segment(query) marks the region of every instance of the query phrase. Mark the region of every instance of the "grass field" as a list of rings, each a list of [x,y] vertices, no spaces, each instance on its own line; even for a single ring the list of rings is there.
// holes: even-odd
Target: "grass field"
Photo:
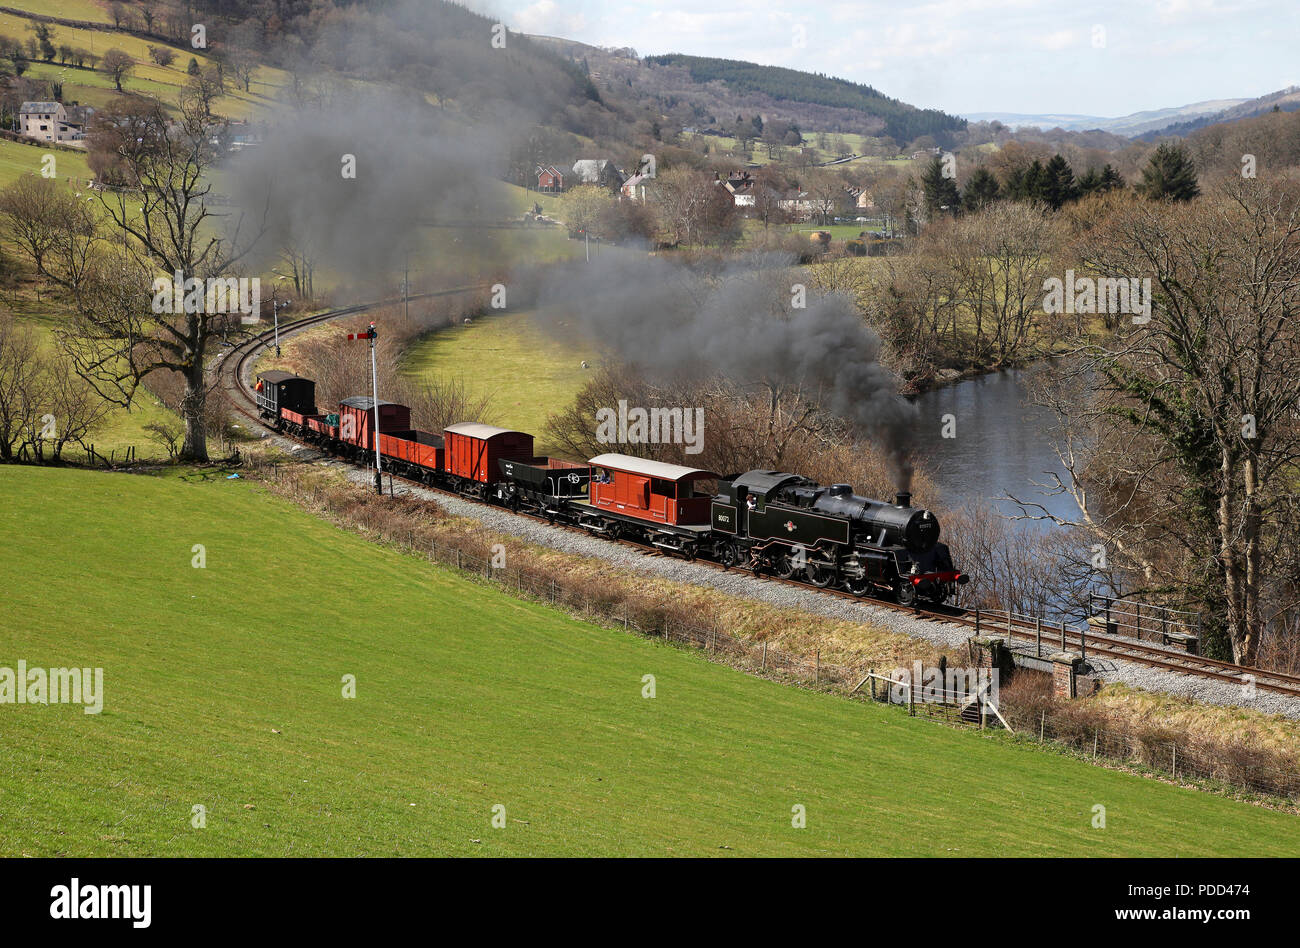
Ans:
[[[601,358],[598,349],[560,343],[538,328],[535,314],[525,311],[478,318],[472,324],[432,333],[411,346],[404,355],[403,371],[411,377],[461,379],[470,395],[491,397],[490,415],[494,423],[535,434],[539,453],[548,450],[543,431],[548,414],[568,407],[595,370],[580,367],[583,360],[595,367]]]
[[[1300,843],[1300,819],[1094,766],[996,738],[984,738],[874,706],[758,680],[658,643],[575,621],[349,535],[222,473],[161,477],[1,468],[0,575],[9,605],[0,615],[0,667],[92,666],[104,669],[104,712],[92,716],[71,705],[0,705],[0,855],[526,855],[1291,855]],[[206,547],[206,569],[191,566],[194,543]],[[807,828],[791,827],[794,806],[806,807]],[[356,698],[342,697],[344,675],[356,675]],[[1106,806],[1107,829],[1091,827],[1097,804]],[[642,698],[644,675],[655,675],[656,698]],[[195,805],[206,806],[206,828],[191,826]],[[505,829],[490,826],[496,805],[505,806]]]
[[[176,57],[171,66],[161,67],[150,59],[149,46],[160,44],[127,33],[77,28],[54,25],[52,41],[56,47],[64,44],[88,50],[101,57],[109,49],[118,48],[135,58],[136,64],[123,82],[125,92],[153,95],[170,108],[176,106],[178,97],[188,80],[187,68],[192,55],[203,67],[211,62],[203,51],[175,49]],[[26,78],[61,81],[64,85],[64,100],[103,108],[116,94],[114,81],[102,71],[40,62],[30,65]],[[226,93],[213,102],[213,112],[234,119],[248,119],[262,116],[269,110],[272,96],[284,80],[284,73],[262,66],[253,76],[250,91],[246,93],[235,82],[226,82]],[[32,21],[26,17],[8,13],[0,13],[0,33],[23,42],[30,34],[28,26]],[[94,17],[86,10],[50,11],[44,2],[34,3],[30,1],[24,8],[80,19],[105,19],[105,15]],[[69,7],[79,7],[84,0],[61,0]]]
[[[62,181],[72,177],[85,181],[92,176],[84,154],[67,150],[44,147],[36,141],[29,144],[0,138],[0,187],[6,187],[25,174],[41,174],[44,155],[51,154],[55,156],[55,179]]]
[[[112,22],[107,10],[107,4],[101,4],[91,0],[7,0],[3,5],[16,9],[62,18],[107,23]]]

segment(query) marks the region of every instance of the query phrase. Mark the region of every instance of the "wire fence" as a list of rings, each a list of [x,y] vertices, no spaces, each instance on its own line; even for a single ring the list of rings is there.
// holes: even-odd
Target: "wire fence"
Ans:
[[[1012,712],[1009,716],[1023,739],[1053,745],[1093,760],[1115,762],[1158,773],[1180,780],[1191,780],[1228,785],[1261,794],[1294,801],[1300,799],[1300,770],[1280,765],[1279,756],[1266,749],[1217,742],[1198,744],[1186,739],[1176,740],[1158,731],[1108,729],[1077,718],[1068,712],[1059,715],[1042,708],[1036,715]]]

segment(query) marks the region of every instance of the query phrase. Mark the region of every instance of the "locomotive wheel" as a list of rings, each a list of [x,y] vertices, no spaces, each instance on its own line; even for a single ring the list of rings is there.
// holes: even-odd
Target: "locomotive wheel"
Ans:
[[[864,577],[860,579],[846,579],[843,585],[846,591],[859,598],[864,597],[868,594],[871,588],[871,583]]]
[[[896,597],[899,604],[906,606],[912,606],[916,604],[917,598],[916,588],[910,581],[904,580],[899,583]]]
[[[796,571],[796,567],[791,557],[787,554],[782,554],[776,558],[773,568],[774,574],[781,579],[789,579],[793,577]]]
[[[739,556],[734,544],[727,541],[723,541],[718,544],[715,553],[716,559],[723,566],[729,568],[733,566],[738,562]]]
[[[809,564],[805,569],[805,574],[809,582],[819,588],[824,588],[830,585],[833,581],[835,577],[834,571],[828,567]]]

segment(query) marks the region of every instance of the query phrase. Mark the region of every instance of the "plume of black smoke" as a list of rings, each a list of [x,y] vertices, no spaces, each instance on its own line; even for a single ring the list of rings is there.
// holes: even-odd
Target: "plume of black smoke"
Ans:
[[[604,258],[599,265],[571,268],[539,291],[545,320],[556,330],[561,320],[626,361],[661,377],[704,379],[721,376],[742,385],[759,383],[802,391],[817,400],[823,409],[850,423],[859,434],[867,435],[888,455],[901,491],[910,489],[912,470],[910,458],[917,421],[916,406],[898,396],[898,379],[880,363],[881,340],[864,322],[852,300],[840,294],[807,295],[805,308],[792,308],[792,283],[800,280],[787,259],[750,258],[707,277],[656,258]]]
[[[285,115],[272,122],[265,142],[235,157],[230,166],[231,200],[252,219],[266,218],[268,231],[259,243],[262,264],[272,262],[288,245],[310,253],[320,269],[331,269],[357,282],[381,285],[403,267],[406,257],[435,242],[433,227],[450,228],[439,236],[472,245],[484,237],[476,222],[499,220],[510,214],[491,159],[504,151],[498,135],[444,121],[401,96],[359,97],[333,103],[328,110]],[[344,175],[354,164],[355,178]]]

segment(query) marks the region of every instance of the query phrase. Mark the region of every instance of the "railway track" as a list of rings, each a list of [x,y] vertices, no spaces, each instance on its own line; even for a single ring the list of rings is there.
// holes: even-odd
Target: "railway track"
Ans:
[[[797,580],[761,575],[760,580],[808,588],[827,594],[909,614],[920,620],[962,625],[983,633],[1004,634],[1013,639],[1039,640],[1059,647],[1061,643],[1085,653],[1145,665],[1167,671],[1246,686],[1250,682],[1259,690],[1300,698],[1300,677],[1181,652],[1141,641],[1074,629],[1042,626],[1025,618],[999,613],[988,613],[955,606],[928,607],[906,606],[883,599],[858,597],[849,592]],[[273,337],[273,329],[258,334],[233,348],[224,356],[219,367],[220,386],[232,408],[257,425],[275,431],[260,416],[246,375],[252,362]],[[394,301],[385,300],[332,310],[281,324],[280,336],[294,335],[310,327],[359,313]],[[488,284],[472,284],[410,297],[414,299],[452,295],[485,288]],[[391,474],[393,478],[426,490],[458,497],[457,493]],[[616,541],[636,547],[649,555],[664,555],[662,551],[648,544],[625,538]],[[589,536],[588,531],[576,526],[551,522],[552,526]],[[696,561],[722,571],[737,569],[707,560]],[[544,517],[522,512],[515,513],[548,524]]]
[[[256,409],[256,403],[251,389],[245,382],[247,371],[253,360],[274,338],[275,331],[273,327],[250,337],[222,355],[217,369],[220,389],[233,409],[262,427],[266,427]],[[280,324],[279,335],[283,337],[295,335],[308,328],[340,318],[360,314],[380,306],[398,303],[400,298],[359,304],[323,312]],[[490,283],[471,284],[408,296],[411,301],[452,295],[490,288]]]

